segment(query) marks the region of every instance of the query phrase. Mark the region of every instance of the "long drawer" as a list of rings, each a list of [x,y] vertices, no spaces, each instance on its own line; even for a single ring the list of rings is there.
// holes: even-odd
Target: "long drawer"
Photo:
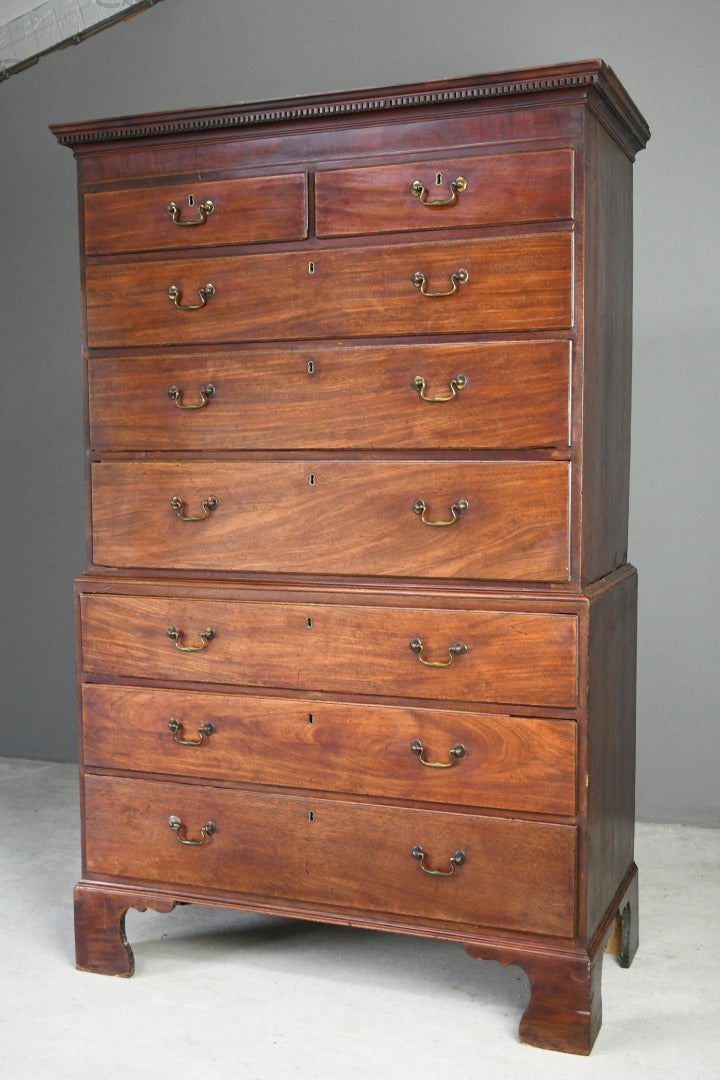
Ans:
[[[574,931],[576,836],[571,826],[307,798],[89,775],[85,779],[86,866],[89,873],[220,892],[229,890],[283,906],[318,905],[394,917],[412,917],[570,937]],[[443,878],[422,872],[425,868],[455,871]],[[195,846],[179,843],[180,838],[199,841],[206,826],[205,842]],[[171,817],[179,820],[174,830],[169,824]]]
[[[271,240],[301,239],[307,237],[307,181],[304,173],[203,181],[178,181],[158,186],[140,186],[86,193],[84,197],[85,250],[89,255],[250,243]]]
[[[98,566],[272,572],[566,581],[568,576],[568,540],[569,463],[561,462],[330,461],[311,460],[226,462],[208,461],[94,463],[92,471],[93,560]]]
[[[88,766],[148,772],[399,799],[566,815],[575,813],[576,726],[574,722],[437,709],[361,705],[332,701],[171,690],[95,683],[82,687],[84,763]]]
[[[315,177],[316,229],[318,236],[344,236],[366,233],[559,220],[571,218],[573,173],[571,149],[490,154],[465,157],[445,151],[432,160],[366,167],[318,171]]]
[[[411,244],[316,249],[272,253],[91,264],[86,267],[87,334],[89,347],[105,347],[394,335],[410,335],[569,328],[572,324],[572,233],[566,231],[504,237]]]
[[[89,361],[90,441],[95,450],[342,449],[474,448],[505,449],[568,446],[569,438],[570,346],[568,341],[516,341],[376,346],[214,349],[209,355],[184,352],[92,357]]]
[[[187,681],[347,693],[423,699],[483,701],[574,708],[577,702],[577,616],[566,614],[310,603],[267,602],[81,593],[81,657],[84,672],[169,681]],[[192,646],[200,651],[184,652],[178,646]],[[428,667],[423,660],[446,665]]]

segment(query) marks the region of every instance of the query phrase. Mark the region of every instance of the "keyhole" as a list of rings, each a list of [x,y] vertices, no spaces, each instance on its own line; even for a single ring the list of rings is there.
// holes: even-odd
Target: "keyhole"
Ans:
[[[307,374],[311,375],[315,373],[315,365],[313,360],[307,360]]]
[[[311,617],[307,617],[306,620],[306,625],[308,629],[312,629],[313,625],[313,621]]]
[[[315,820],[315,815],[313,811],[309,811],[308,814],[308,821],[312,824]]]
[[[442,175],[439,171],[437,174],[436,172],[435,182],[437,186],[441,186],[442,182]]]
[[[308,713],[310,714],[307,714],[307,723],[311,725],[314,723],[314,716],[312,713]]]
[[[311,276],[315,273],[315,265],[314,261],[310,261],[308,264],[308,272]]]
[[[316,482],[316,477],[314,473],[311,473],[309,476],[308,482],[310,486],[315,486]]]
[[[190,207],[194,206],[194,195],[189,195],[188,198],[188,204]]]

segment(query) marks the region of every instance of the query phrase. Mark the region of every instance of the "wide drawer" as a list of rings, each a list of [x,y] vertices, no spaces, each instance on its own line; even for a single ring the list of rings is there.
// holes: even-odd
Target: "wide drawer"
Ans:
[[[574,708],[577,700],[577,619],[575,615],[485,610],[460,610],[333,604],[238,601],[92,593],[81,595],[81,663],[85,672],[169,681],[186,681],[346,693],[423,699],[483,701]],[[426,666],[422,660],[446,663],[444,667]],[[201,648],[192,652],[181,651],[177,645]],[[167,634],[171,626],[178,632],[177,640]],[[456,643],[468,649],[449,651]]]
[[[477,926],[488,926],[568,937],[573,935],[576,856],[576,833],[571,826],[260,793],[89,775],[84,781],[87,872],[217,892],[230,891],[278,905],[304,904],[397,917],[411,917]],[[422,847],[428,869],[456,870],[444,878],[424,873],[412,849]],[[203,843],[193,847],[179,842],[179,838],[200,840],[200,829],[210,821],[216,826]],[[460,850],[466,858],[457,866],[450,858]],[[181,820],[177,832],[168,825],[171,817]]]
[[[154,689],[118,685],[86,684],[82,687],[84,763],[91,766],[390,798],[566,815],[575,813],[575,750],[576,728],[575,722],[436,709],[371,706],[332,701]]]
[[[98,566],[387,576],[559,581],[568,580],[568,536],[569,464],[565,462],[326,461],[309,459],[289,461],[251,461],[105,462],[92,465],[93,561]]]
[[[88,255],[253,243],[263,241],[304,239],[307,235],[307,181],[304,173],[284,175],[201,181],[179,181],[159,186],[147,186],[86,193],[83,200],[84,210],[85,248]]]
[[[288,252],[93,264],[86,267],[87,336],[91,347],[371,336],[570,328],[572,324],[572,234],[568,232],[549,233],[435,243],[320,249]],[[414,281],[416,273],[424,275],[426,292],[452,293],[441,297],[424,295]],[[466,283],[459,283],[458,271],[467,271]],[[193,310],[179,310],[176,304],[196,306]],[[172,285],[178,290],[169,300]]]
[[[465,344],[451,343],[330,348],[216,350],[209,354],[181,353],[89,358],[90,445],[97,450],[420,448],[476,448],[499,449],[568,446],[570,347],[567,341],[518,341]]]
[[[480,155],[465,157],[446,153],[429,160],[371,167],[319,171],[315,178],[316,228],[318,237],[480,225],[524,223],[568,219],[572,217],[572,152],[569,148],[556,150]]]

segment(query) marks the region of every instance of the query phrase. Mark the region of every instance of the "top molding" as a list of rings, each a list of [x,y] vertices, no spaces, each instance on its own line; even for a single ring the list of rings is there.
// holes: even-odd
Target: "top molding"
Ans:
[[[649,127],[612,69],[600,59],[463,78],[306,97],[138,115],[77,123],[63,123],[50,126],[59,143],[73,147],[119,140],[131,140],[327,118],[337,116],[415,108],[512,96],[592,88],[608,106],[636,152],[645,146],[650,137]]]

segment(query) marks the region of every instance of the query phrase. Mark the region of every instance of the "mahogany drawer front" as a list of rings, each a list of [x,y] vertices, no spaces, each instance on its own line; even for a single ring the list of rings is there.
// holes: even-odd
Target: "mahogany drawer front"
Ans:
[[[89,766],[410,800],[565,815],[575,813],[576,726],[574,722],[422,708],[410,709],[334,702],[92,684],[82,686],[84,763]]]
[[[286,252],[96,264],[86,266],[87,335],[89,347],[105,347],[387,335],[409,335],[569,328],[572,324],[572,234],[567,231],[447,242],[322,249]],[[467,282],[456,285],[453,295],[437,297],[423,295],[412,279],[417,272],[425,276],[425,292],[449,292],[458,270],[468,271]],[[179,310],[167,296],[171,286],[177,287],[177,304],[200,305],[200,291],[210,284],[215,291],[198,310]]]
[[[217,891],[229,891],[277,902],[316,904],[399,917],[412,917],[570,937],[574,931],[574,901],[576,866],[576,833],[572,826],[328,800],[90,775],[85,778],[85,825],[87,866],[89,873]],[[418,844],[423,848],[427,867],[447,870],[454,852],[463,851],[466,859],[449,878],[424,874],[412,851]],[[200,839],[200,829],[209,821],[216,827],[202,845],[187,846],[178,839]],[[171,816],[181,820],[178,834],[168,825]]]
[[[320,171],[315,175],[316,232],[321,237],[480,225],[509,224],[563,220],[572,218],[573,192],[573,158],[571,149],[481,155],[467,157],[444,154],[436,159],[381,166]],[[422,205],[452,199],[451,205]],[[458,179],[464,181],[453,191],[451,184]]]
[[[578,632],[576,615],[476,610],[195,599],[87,593],[81,596],[81,645],[84,672],[169,681],[183,681],[343,693],[440,700],[463,700],[574,708],[577,701]],[[448,661],[453,643],[467,645],[467,653],[453,652],[451,664],[443,667],[426,666],[421,660]],[[177,644],[202,648],[192,652],[179,651]],[[180,633],[177,642],[167,635],[171,626]],[[419,638],[423,650],[419,653],[410,644]],[[200,634],[210,629],[214,634],[201,639]]]
[[[222,350],[199,356],[189,353],[89,358],[90,445],[97,450],[219,450],[223,449],[460,448],[506,449],[569,445],[570,345],[568,341],[519,341],[317,348]]]
[[[307,182],[305,173],[200,181],[179,181],[160,186],[138,187],[86,193],[83,199],[85,231],[85,249],[88,255],[202,247],[279,240],[303,239],[307,237]],[[175,206],[174,212],[167,212],[170,204]]]
[[[558,461],[471,462],[405,461],[366,462],[312,460],[252,461],[103,462],[92,465],[93,560],[98,566],[273,572],[522,580],[567,581],[568,573],[570,464]],[[422,515],[415,510],[418,498],[426,504]],[[453,521],[451,525],[437,527],[425,522]],[[182,506],[173,510],[172,499],[180,499]]]

